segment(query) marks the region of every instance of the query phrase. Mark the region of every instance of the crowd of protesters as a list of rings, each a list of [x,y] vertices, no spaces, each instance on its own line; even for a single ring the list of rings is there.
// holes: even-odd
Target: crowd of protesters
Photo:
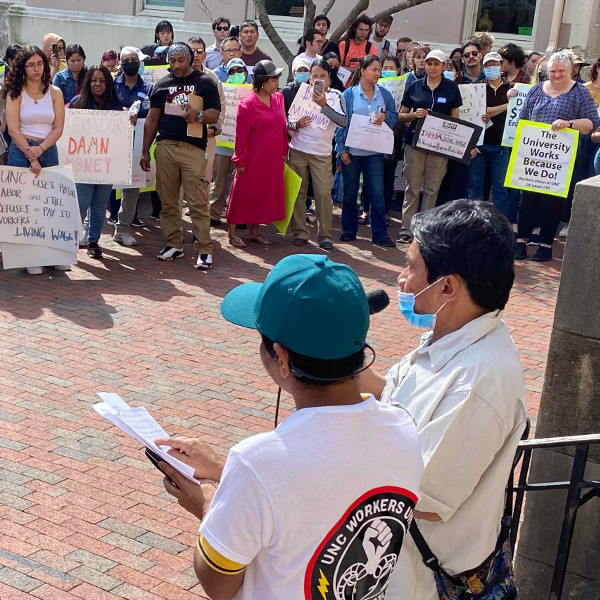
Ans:
[[[184,255],[181,227],[182,195],[193,224],[197,268],[208,269],[213,265],[211,231],[225,218],[231,246],[244,249],[249,241],[269,246],[272,242],[258,227],[285,218],[283,169],[285,163],[303,179],[290,224],[294,245],[302,246],[311,240],[308,224],[316,214],[317,242],[324,251],[333,248],[332,198],[342,204],[342,242],[354,241],[361,225],[370,226],[373,244],[390,248],[413,241],[411,219],[419,212],[461,197],[491,202],[510,219],[518,239],[517,259],[528,258],[528,244],[537,246],[534,261],[550,261],[555,235],[567,236],[574,185],[594,172],[595,147],[600,138],[597,108],[600,97],[599,63],[593,64],[587,84],[581,82],[581,66],[589,66],[573,48],[548,56],[538,52],[527,54],[513,42],[494,50],[494,36],[479,32],[448,54],[407,37],[387,39],[393,19],[390,15],[374,23],[366,14],[357,18],[339,43],[328,38],[331,23],[327,15],[319,15],[300,41],[286,86],[270,56],[258,47],[259,26],[251,19],[235,27],[228,18],[216,18],[212,25],[214,40],[209,46],[198,36],[179,43],[168,20],[157,23],[154,41],[140,49],[130,46],[104,52],[97,64],[90,65],[84,48],[53,33],[44,34],[40,47],[11,45],[5,55],[6,73],[3,91],[6,118],[2,119],[7,165],[30,167],[33,172],[59,163],[55,144],[62,132],[65,109],[128,110],[134,126],[138,117],[146,119],[142,168],[150,169],[150,147],[156,142],[156,190],[152,192],[152,219],[160,221],[166,244],[157,257],[168,261]],[[550,124],[556,129],[572,127],[582,134],[569,195],[567,199],[504,187],[511,148],[501,145],[508,103],[516,83],[535,83],[521,116]],[[458,118],[462,102],[459,84],[486,85],[485,137],[468,166],[413,148],[415,126],[431,111]],[[99,238],[109,209],[108,222],[115,227],[114,241],[127,246],[138,245],[132,228],[143,225],[136,214],[140,189],[124,189],[120,201],[112,187],[80,184],[78,192],[88,255],[102,259]],[[385,124],[394,131],[395,145],[391,155],[347,146],[346,139],[353,115],[370,116],[374,125]],[[224,85],[253,85],[253,92],[238,105],[235,148],[218,144],[225,112]],[[329,121],[326,128],[315,127],[310,117],[295,118],[289,111],[302,84],[312,86],[312,100]],[[187,96],[192,88],[205,99],[201,111],[184,102],[185,114],[175,115],[166,113],[174,89]],[[403,75],[407,77],[403,100],[397,105],[379,80]],[[141,76],[146,65],[165,65],[171,73],[152,87]],[[395,240],[389,234],[389,211],[398,195],[402,221]],[[187,136],[188,124],[201,121],[204,137]],[[407,184],[396,195],[395,183],[400,172]],[[42,268],[30,267],[29,273],[40,273]]]

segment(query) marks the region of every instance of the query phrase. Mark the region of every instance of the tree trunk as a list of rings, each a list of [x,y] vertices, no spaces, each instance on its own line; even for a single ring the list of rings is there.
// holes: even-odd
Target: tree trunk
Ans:
[[[324,8],[322,14],[323,14],[327,15],[335,4],[336,2],[336,0],[329,0],[325,7]]]
[[[375,23],[380,19],[387,16],[390,16],[396,13],[421,4],[432,1],[433,0],[405,0],[381,11],[372,17],[373,23]]]
[[[309,29],[313,28],[313,24],[314,18],[316,14],[316,6],[314,0],[304,0],[304,26],[303,33],[306,33]]]
[[[329,37],[332,41],[337,43],[346,32],[355,19],[362,13],[368,9],[371,0],[358,0],[355,6],[351,9],[349,13]]]
[[[253,0],[258,16],[260,22],[267,36],[287,65],[290,65],[294,57],[293,53],[290,50],[277,31],[273,26],[268,15],[264,1],[265,0]]]

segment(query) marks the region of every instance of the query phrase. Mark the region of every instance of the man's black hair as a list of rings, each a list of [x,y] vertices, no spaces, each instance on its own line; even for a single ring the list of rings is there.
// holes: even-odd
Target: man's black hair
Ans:
[[[325,20],[327,24],[327,28],[330,29],[331,27],[331,22],[327,15],[321,14],[317,15],[316,15],[313,21],[313,27],[315,26],[318,21]]]
[[[316,386],[322,386],[331,385],[350,378],[363,368],[365,360],[365,349],[363,348],[358,352],[342,359],[335,359],[331,360],[314,358],[299,354],[287,348],[290,359],[290,367],[298,369],[307,375],[322,379],[334,379],[334,381],[322,381],[294,373],[294,375],[299,382],[307,385]],[[276,359],[277,355],[274,349],[274,341],[261,333],[262,340],[266,350],[270,357]]]
[[[259,30],[257,22],[253,20],[247,19],[249,20],[245,20],[240,26],[240,30],[239,28],[240,34],[245,27],[249,27],[253,28],[258,32]]]
[[[204,48],[205,49],[206,49],[206,45],[203,39],[199,36],[194,36],[190,38],[189,38],[187,42],[188,46],[189,45],[193,43],[198,44],[202,44]]]
[[[470,46],[474,46],[481,54],[481,47],[480,43],[474,40],[468,40],[463,43],[460,48],[461,54],[461,55],[464,54],[465,49]]]
[[[316,35],[322,35],[322,34],[314,29],[308,29],[304,36],[304,42],[314,42],[315,36]]]
[[[471,298],[476,305],[488,311],[503,309],[507,303],[514,280],[514,258],[516,243],[512,227],[506,217],[490,204],[481,201],[457,200],[434,209],[418,214],[412,220],[411,229],[427,269],[427,279],[430,284],[443,276],[452,274],[460,276],[465,282]]]
[[[238,44],[238,49],[241,50],[242,46],[240,41],[238,37],[230,36],[226,38],[221,42],[220,49],[223,50],[226,43],[234,41]]]
[[[231,28],[231,22],[228,18],[224,17],[220,17],[216,19],[215,19],[212,24],[212,30],[214,31],[216,28],[218,26],[223,22],[227,23],[228,27]]]
[[[527,59],[527,57],[523,49],[519,46],[513,43],[508,43],[499,50],[499,53],[502,57],[504,59],[515,64],[515,67],[520,69],[525,63]]]

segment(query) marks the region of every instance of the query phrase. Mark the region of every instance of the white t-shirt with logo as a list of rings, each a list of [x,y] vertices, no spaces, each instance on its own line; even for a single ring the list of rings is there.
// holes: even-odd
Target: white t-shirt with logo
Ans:
[[[362,600],[382,598],[413,516],[423,465],[415,426],[403,408],[382,404],[371,397],[359,404],[301,409],[289,417],[272,432],[256,435],[236,445],[229,454],[221,482],[200,531],[205,541],[217,552],[230,561],[247,566],[243,585],[235,600],[302,600],[345,599]]]

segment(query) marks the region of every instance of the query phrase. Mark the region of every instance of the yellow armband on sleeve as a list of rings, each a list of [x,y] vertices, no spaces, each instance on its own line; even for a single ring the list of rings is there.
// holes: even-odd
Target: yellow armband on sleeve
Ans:
[[[205,563],[213,570],[225,575],[235,575],[242,572],[247,567],[245,565],[234,562],[228,559],[212,548],[205,538],[201,535],[200,535],[197,542],[197,549]]]

